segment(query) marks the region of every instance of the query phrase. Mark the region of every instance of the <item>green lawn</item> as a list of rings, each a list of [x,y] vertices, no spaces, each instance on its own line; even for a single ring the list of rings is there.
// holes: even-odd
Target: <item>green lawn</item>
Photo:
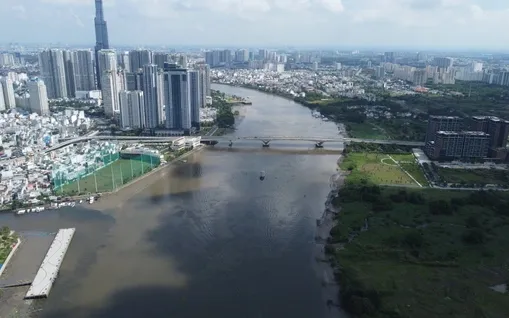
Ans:
[[[484,169],[458,169],[442,168],[438,168],[439,175],[443,178],[445,182],[450,183],[480,184],[488,184],[509,185],[509,174],[506,170]]]
[[[389,155],[385,154],[367,153],[355,153],[351,152],[346,156],[340,166],[343,171],[350,171],[347,180],[353,182],[357,182],[362,179],[366,179],[376,184],[417,185],[402,169],[403,168],[423,186],[428,185],[423,173],[417,163],[415,163],[414,158],[412,154],[393,154]],[[400,163],[401,167],[396,163]]]
[[[86,177],[78,181],[65,185],[60,189],[55,190],[56,194],[74,194],[99,193],[112,191],[133,179],[138,177],[152,169],[150,163],[139,160],[120,159],[105,167],[98,170],[93,174]],[[96,187],[96,180],[97,182],[97,190]]]
[[[348,133],[351,138],[370,139],[389,139],[387,135],[382,131],[378,128],[367,122],[361,123],[350,123],[350,122],[346,124],[348,129]]]
[[[10,234],[10,229],[6,227],[2,227],[0,230],[0,269],[5,261],[11,251],[13,246],[16,242],[16,236]]]
[[[333,242],[346,242],[351,233],[357,233],[353,240],[334,252],[334,261],[339,270],[338,279],[342,288],[343,305],[354,310],[373,310],[369,317],[410,317],[414,318],[447,317],[457,318],[470,317],[496,317],[505,318],[509,312],[509,296],[493,291],[489,287],[509,282],[509,195],[501,192],[487,193],[425,189],[409,189],[379,188],[379,192],[360,188],[353,190],[348,184],[334,204],[341,206],[341,212],[338,216],[338,226],[331,231]],[[367,221],[369,225],[367,231],[358,231]],[[436,209],[434,203],[443,200]]]

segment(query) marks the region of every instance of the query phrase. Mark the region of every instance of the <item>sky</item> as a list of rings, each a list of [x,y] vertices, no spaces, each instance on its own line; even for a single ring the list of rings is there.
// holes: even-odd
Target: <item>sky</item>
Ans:
[[[190,45],[248,47],[275,47],[294,46],[298,47],[401,48],[431,48],[509,49],[509,0],[503,0],[104,0],[105,17],[108,23],[110,45],[133,45],[137,46],[164,45],[171,47]],[[0,27],[3,31],[0,37],[0,42],[35,43],[94,44],[94,0],[0,0]]]

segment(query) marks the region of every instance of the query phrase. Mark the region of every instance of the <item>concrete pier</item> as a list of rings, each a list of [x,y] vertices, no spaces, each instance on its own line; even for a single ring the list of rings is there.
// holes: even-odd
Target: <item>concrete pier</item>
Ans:
[[[47,298],[54,282],[58,274],[59,270],[75,232],[74,228],[69,229],[60,229],[53,241],[36,275],[31,286],[26,294],[25,299],[40,298]]]

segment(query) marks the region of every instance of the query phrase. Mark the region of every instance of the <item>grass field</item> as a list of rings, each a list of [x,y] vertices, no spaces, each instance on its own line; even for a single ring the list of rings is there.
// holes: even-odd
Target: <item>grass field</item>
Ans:
[[[15,244],[16,240],[16,236],[11,236],[10,231],[7,227],[3,227],[0,231],[0,267],[1,269],[3,263],[4,263],[12,249],[12,246]]]
[[[390,139],[385,133],[378,128],[367,122],[363,123],[347,123],[348,129],[349,127],[348,133],[351,138],[372,139]]]
[[[404,172],[407,172],[423,186],[427,186],[428,184],[421,169],[415,161],[412,154],[393,154],[389,155],[385,154],[367,153],[349,153],[344,159],[340,166],[343,171],[350,171],[347,181],[356,182],[362,179],[366,179],[376,184],[384,184],[388,185],[392,184],[399,185],[417,185],[415,181],[408,175]]]
[[[96,171],[95,174],[90,175],[78,181],[65,185],[61,189],[55,190],[56,194],[74,194],[99,193],[112,191],[133,179],[138,177],[152,169],[150,163],[148,163],[138,160],[119,159],[113,163]],[[95,183],[97,180],[97,190]]]
[[[341,207],[341,213],[338,217],[338,226],[331,231],[333,242],[346,242],[352,233],[356,233],[352,241],[334,252],[335,261],[340,270],[338,278],[342,288],[343,305],[351,310],[364,310],[372,312],[368,317],[410,317],[414,318],[447,317],[459,318],[468,317],[506,317],[509,312],[509,295],[493,291],[490,287],[509,282],[509,195],[505,193],[487,193],[425,189],[410,189],[380,188],[380,192],[368,202],[342,192],[337,203]],[[382,209],[375,209],[377,202],[386,202]],[[365,188],[355,194],[361,196],[367,192]],[[364,231],[359,231],[367,222],[370,226]],[[349,189],[350,195],[356,191]],[[357,302],[362,298],[362,306]]]
[[[506,170],[484,169],[460,169],[442,168],[438,168],[438,174],[443,178],[445,182],[449,183],[480,184],[488,184],[509,185],[509,174]]]

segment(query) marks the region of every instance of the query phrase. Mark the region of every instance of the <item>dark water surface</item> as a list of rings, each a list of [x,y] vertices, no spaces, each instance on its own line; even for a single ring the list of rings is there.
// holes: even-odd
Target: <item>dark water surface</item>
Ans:
[[[16,230],[33,231],[52,231],[65,227],[76,227],[77,231],[49,299],[36,302],[34,308],[44,308],[33,315],[40,317],[175,317],[248,318],[271,317],[315,318],[332,316],[325,303],[322,284],[314,257],[316,221],[323,213],[325,199],[329,191],[329,178],[334,172],[338,155],[329,149],[318,153],[309,142],[274,142],[270,150],[262,150],[260,144],[250,142],[231,149],[221,145],[193,154],[187,162],[174,165],[161,172],[161,177],[129,198],[113,204],[114,208],[101,211],[79,208],[22,216],[0,215],[0,224],[7,224]],[[242,88],[213,85],[214,89],[241,96],[249,96],[253,103],[234,136],[284,135],[289,136],[338,136],[336,125],[312,117],[309,110],[285,99]],[[260,170],[266,171],[265,181],[259,181]]]

